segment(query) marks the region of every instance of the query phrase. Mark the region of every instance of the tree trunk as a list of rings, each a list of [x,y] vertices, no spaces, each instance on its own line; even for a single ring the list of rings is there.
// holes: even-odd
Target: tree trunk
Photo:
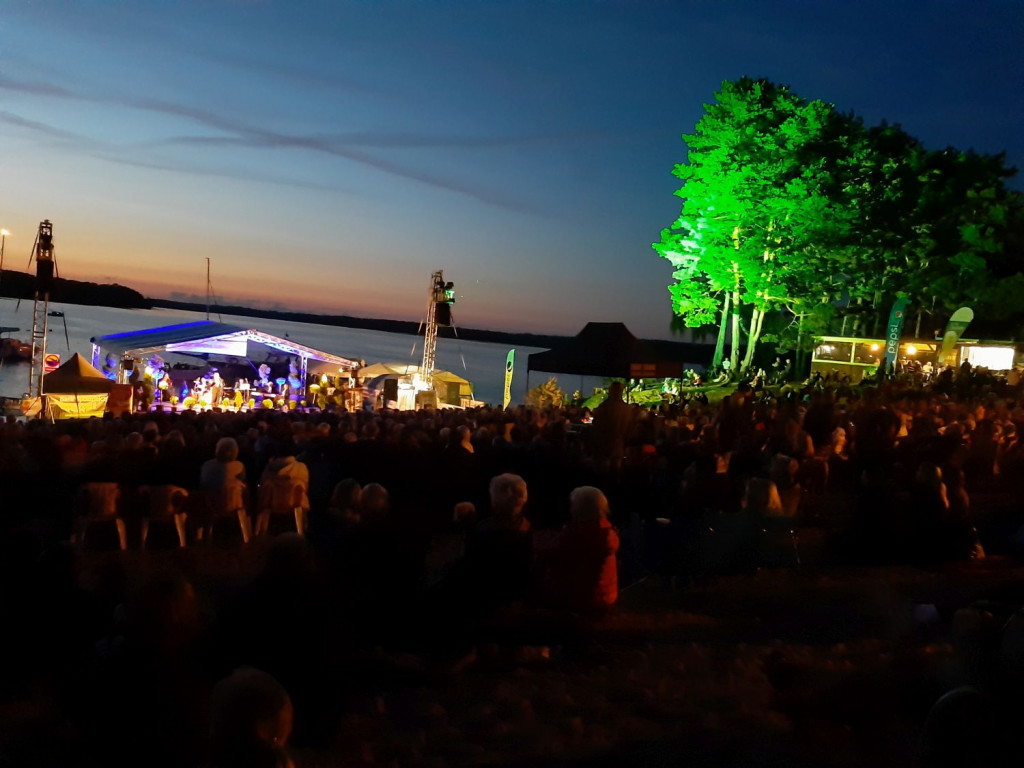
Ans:
[[[854,337],[860,337],[863,324],[863,313],[859,312],[858,313],[855,318],[851,334]],[[863,300],[859,298],[857,300],[858,307],[863,306]]]
[[[730,294],[725,291],[723,303],[722,314],[712,362],[712,367],[716,369],[720,368],[723,359],[725,339],[727,333],[730,303]]]
[[[734,376],[738,372],[740,345],[740,327],[739,304],[739,292],[734,290],[732,298],[731,329],[732,336],[730,350],[730,368]]]
[[[757,343],[763,321],[764,313],[758,309],[754,308],[751,316],[746,350],[743,361],[741,370],[745,372],[750,368],[752,364]]]
[[[798,328],[793,375],[793,380],[800,380],[804,378],[804,369],[806,357],[803,347],[803,335],[804,313],[798,314]]]

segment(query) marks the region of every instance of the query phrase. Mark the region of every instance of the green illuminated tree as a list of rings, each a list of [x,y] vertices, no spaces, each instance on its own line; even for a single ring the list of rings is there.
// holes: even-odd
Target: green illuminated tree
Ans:
[[[670,287],[674,309],[693,327],[711,322],[714,313],[720,320],[719,349],[728,330],[732,340],[730,359],[735,370],[750,367],[767,315],[782,309],[801,317],[819,298],[822,274],[832,274],[833,245],[844,240],[843,224],[852,220],[852,214],[830,215],[846,197],[836,195],[830,171],[841,164],[835,137],[850,128],[851,120],[836,113],[833,107],[820,101],[805,101],[785,88],[763,80],[746,79],[724,83],[693,132],[683,137],[689,149],[687,163],[677,165],[673,172],[684,184],[675,194],[683,199],[681,215],[652,247],[674,265],[676,284]],[[740,358],[741,322],[746,323],[746,347]]]
[[[730,359],[736,371],[751,366],[759,339],[767,338],[799,351],[809,349],[814,335],[847,328],[853,334],[878,332],[894,298],[905,295],[921,311],[944,315],[965,303],[994,317],[1024,316],[1024,273],[1021,269],[1024,213],[1021,195],[1005,187],[1012,173],[1002,158],[954,150],[930,151],[898,126],[865,127],[860,119],[821,101],[808,101],[771,82],[746,78],[723,84],[692,133],[684,136],[689,157],[672,172],[683,184],[675,193],[682,201],[680,216],[652,247],[675,267],[671,292],[673,309],[688,326],[719,324],[714,364],[722,362],[726,336],[731,337]]]

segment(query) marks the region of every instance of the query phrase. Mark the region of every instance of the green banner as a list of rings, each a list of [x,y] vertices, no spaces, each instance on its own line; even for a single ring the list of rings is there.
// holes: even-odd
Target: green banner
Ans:
[[[898,297],[892,306],[887,326],[886,341],[886,353],[885,358],[887,370],[895,362],[898,352],[900,340],[905,319],[905,311],[908,304],[908,299],[904,297]]]
[[[505,377],[503,403],[503,409],[507,408],[510,402],[511,396],[511,383],[513,374],[515,349],[513,348],[508,353],[505,366]]]
[[[952,314],[944,333],[939,358],[939,365],[957,366],[956,344],[974,317],[973,309],[967,307],[961,307]]]

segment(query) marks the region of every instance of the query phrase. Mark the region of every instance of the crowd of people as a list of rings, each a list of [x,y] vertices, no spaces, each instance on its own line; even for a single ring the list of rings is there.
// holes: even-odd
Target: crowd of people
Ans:
[[[0,426],[0,479],[5,484],[0,593],[12,632],[3,633],[4,698],[29,697],[43,688],[65,729],[57,762],[157,764],[288,765],[288,743],[323,744],[344,704],[344,692],[366,675],[386,674],[400,652],[424,674],[457,668],[481,642],[556,636],[570,644],[616,605],[621,585],[653,573],[674,584],[716,573],[800,563],[799,530],[812,525],[829,531],[829,547],[818,555],[832,562],[929,562],[984,557],[986,550],[1012,551],[1019,543],[1015,504],[1000,506],[992,499],[1021,497],[1024,411],[1018,392],[1004,382],[976,378],[939,391],[897,381],[869,387],[830,387],[824,382],[755,391],[744,384],[717,403],[701,398],[642,410],[625,402],[619,385],[592,414],[576,407],[391,412],[159,413],[53,424],[10,420]],[[154,567],[133,583],[114,554],[88,589],[81,583],[82,558],[104,549],[235,551],[261,546],[266,559],[259,573],[234,588],[200,583],[177,570]],[[169,514],[154,514],[154,497]]]

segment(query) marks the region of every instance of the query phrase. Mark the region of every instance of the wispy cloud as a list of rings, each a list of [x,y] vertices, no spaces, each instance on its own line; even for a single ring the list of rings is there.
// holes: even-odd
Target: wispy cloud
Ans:
[[[255,127],[223,116],[219,114],[182,104],[154,99],[131,99],[91,96],[71,91],[62,87],[39,82],[19,81],[0,75],[0,89],[83,102],[123,107],[183,118],[229,134],[228,139],[234,138],[238,145],[256,148],[284,148],[305,150],[343,159],[399,177],[456,193],[487,204],[534,215],[545,215],[545,211],[538,207],[513,198],[499,191],[413,168],[363,152],[336,145],[321,137],[289,134]]]
[[[67,141],[71,141],[84,144],[87,140],[80,135],[39,122],[27,119],[6,111],[0,110],[0,122],[18,128],[24,129],[53,138]]]
[[[135,159],[96,152],[95,157],[111,162],[136,167],[182,174],[258,182],[303,189],[348,194],[354,194],[354,190],[347,189],[340,186],[305,181],[249,172],[224,169],[201,168],[187,165],[176,165]]]
[[[76,99],[82,98],[77,94],[63,87],[43,82],[19,80],[0,74],[0,89],[34,95],[59,98]]]
[[[379,98],[395,98],[395,96],[375,87],[371,87],[356,79],[342,76],[335,73],[259,61],[249,58],[231,55],[226,53],[204,50],[193,52],[198,57],[219,64],[250,72],[273,77],[304,86],[313,85],[332,90],[343,90],[359,96],[367,96]]]
[[[339,134],[314,136],[310,138],[324,145],[335,148],[356,147],[409,149],[426,148],[483,149],[551,144],[571,140],[576,141],[583,140],[596,141],[621,139],[622,132],[608,133],[603,132],[534,134],[499,136],[470,136],[458,135],[452,136],[395,132],[358,131]],[[195,145],[232,145],[247,141],[236,137],[214,136],[178,136],[168,138],[158,143],[172,145],[176,144]]]
[[[259,182],[289,187],[347,194],[352,194],[353,190],[339,186],[258,173],[247,170],[241,171],[223,168],[199,167],[192,164],[170,163],[132,157],[129,153],[140,148],[125,148],[97,142],[85,136],[37,121],[27,119],[7,111],[0,110],[0,123],[29,131],[73,145],[81,151],[104,161],[129,166],[190,175]]]

